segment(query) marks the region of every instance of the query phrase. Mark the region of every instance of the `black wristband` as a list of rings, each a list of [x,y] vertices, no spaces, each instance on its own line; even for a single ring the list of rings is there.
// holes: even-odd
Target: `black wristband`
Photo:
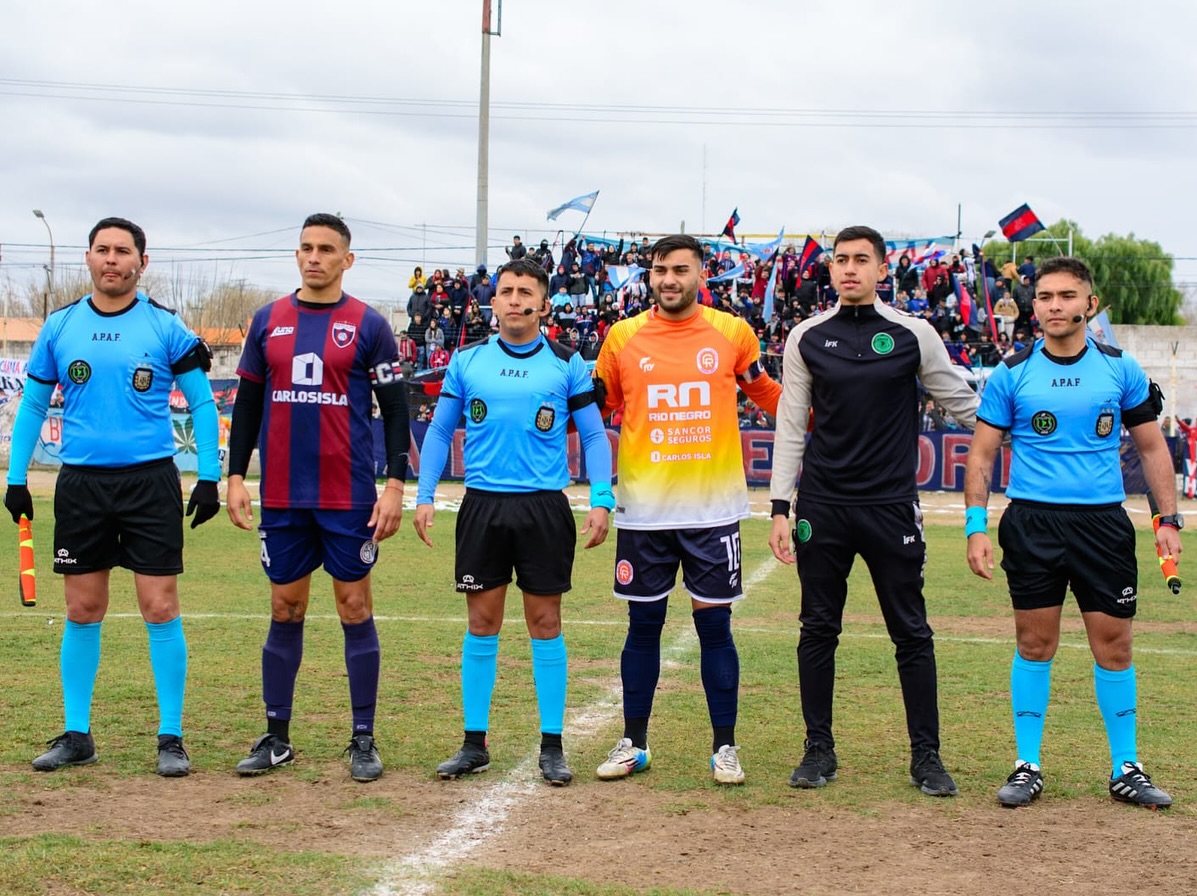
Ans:
[[[788,519],[790,507],[790,503],[786,500],[772,499],[771,502],[772,507],[771,512],[772,516],[776,516],[780,515]]]

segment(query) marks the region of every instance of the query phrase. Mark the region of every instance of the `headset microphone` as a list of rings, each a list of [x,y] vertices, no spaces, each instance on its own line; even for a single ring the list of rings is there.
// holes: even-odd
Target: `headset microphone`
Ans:
[[[1083,315],[1077,314],[1072,319],[1072,323],[1080,323],[1086,319]]]
[[[535,313],[535,309],[529,307],[524,309],[523,313],[526,317]]]

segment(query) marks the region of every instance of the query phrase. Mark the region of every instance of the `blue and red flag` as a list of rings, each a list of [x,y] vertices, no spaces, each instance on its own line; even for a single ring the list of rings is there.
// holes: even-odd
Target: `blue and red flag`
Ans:
[[[962,323],[967,326],[971,324],[974,316],[974,300],[962,278],[952,274],[952,283],[957,299]]]
[[[1042,223],[1028,205],[1024,203],[999,221],[999,225],[1006,238],[1011,242],[1016,242],[1025,240],[1036,233],[1046,229]]]
[[[819,257],[823,252],[821,245],[812,237],[808,235],[799,256],[797,272],[799,279],[806,270],[815,266]]]
[[[736,207],[731,214],[720,235],[725,236],[734,243],[736,239],[734,228],[740,223],[741,219],[738,213],[738,207]]]

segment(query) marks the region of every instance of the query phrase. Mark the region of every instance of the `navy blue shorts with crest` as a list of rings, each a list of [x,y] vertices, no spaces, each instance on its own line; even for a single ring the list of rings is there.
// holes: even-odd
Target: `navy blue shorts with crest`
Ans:
[[[641,530],[617,529],[614,595],[627,600],[652,601],[668,596],[676,584],[677,569],[681,567],[684,586],[693,599],[711,603],[731,603],[742,598],[740,534],[739,522],[714,527],[670,530]]]
[[[288,584],[304,577],[323,565],[330,576],[342,582],[356,582],[369,574],[378,556],[378,546],[372,541],[373,529],[367,525],[374,509],[368,507],[346,510],[287,509],[262,508],[259,528],[262,566],[271,583]]]

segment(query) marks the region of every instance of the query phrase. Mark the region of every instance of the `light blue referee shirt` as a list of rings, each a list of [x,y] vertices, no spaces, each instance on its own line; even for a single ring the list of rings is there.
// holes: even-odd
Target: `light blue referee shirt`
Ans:
[[[1012,456],[1007,497],[1053,504],[1095,505],[1119,503],[1125,499],[1119,449],[1124,415],[1135,409],[1128,426],[1156,418],[1154,412],[1143,408],[1149,397],[1149,382],[1139,363],[1122,351],[1090,341],[1076,358],[1057,359],[1044,352],[1042,339],[998,365],[987,381],[977,418],[1011,434]]]

